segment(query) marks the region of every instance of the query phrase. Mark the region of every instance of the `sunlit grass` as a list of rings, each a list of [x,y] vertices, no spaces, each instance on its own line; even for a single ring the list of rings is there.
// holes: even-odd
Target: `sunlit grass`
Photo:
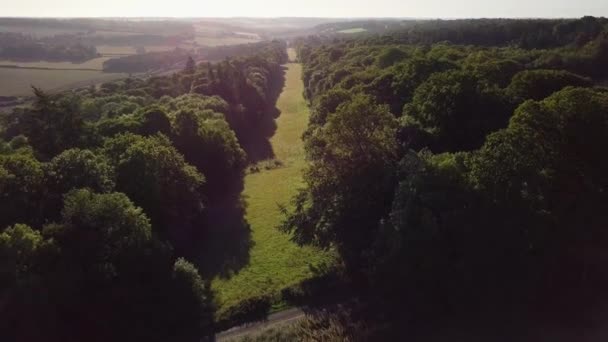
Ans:
[[[95,58],[79,63],[74,63],[65,61],[59,62],[38,61],[30,62],[17,61],[5,60],[0,60],[0,65],[5,66],[17,66],[23,68],[34,68],[57,69],[80,69],[103,70],[103,63],[111,58],[108,57],[98,57],[100,58]]]
[[[282,113],[276,121],[278,128],[271,140],[276,158],[282,162],[282,166],[271,170],[262,169],[259,173],[248,174],[245,179],[244,195],[248,204],[246,218],[252,229],[252,239],[254,244],[250,252],[250,264],[228,279],[214,279],[212,285],[218,306],[218,317],[228,307],[246,298],[262,295],[276,295],[281,289],[297,284],[313,275],[310,266],[333,260],[331,255],[311,247],[300,247],[291,242],[288,235],[280,232],[276,228],[282,218],[278,205],[287,204],[296,193],[298,188],[303,186],[302,171],[305,165],[303,144],[301,137],[308,123],[309,111],[302,95],[303,89],[301,78],[301,64],[287,64],[286,84],[277,104]]]
[[[116,73],[104,73],[100,71],[67,70],[53,70],[6,68],[0,68],[0,96],[27,96],[32,95],[32,91],[31,86],[33,85],[47,91],[55,92],[73,87],[81,87],[126,77],[126,74]]]
[[[363,28],[350,28],[352,29],[347,29],[338,31],[338,33],[350,34],[359,33],[367,32],[367,30]]]

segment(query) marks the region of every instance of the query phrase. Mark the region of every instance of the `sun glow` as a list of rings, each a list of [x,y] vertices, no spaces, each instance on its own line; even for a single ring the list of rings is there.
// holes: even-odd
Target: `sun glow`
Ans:
[[[526,0],[470,0],[456,1],[434,0],[377,0],[372,2],[367,0],[314,0],[300,1],[268,0],[264,1],[234,0],[213,1],[188,0],[156,1],[142,0],[109,0],[93,2],[87,2],[79,0],[56,0],[42,3],[38,0],[0,0],[1,16],[64,17],[230,17],[433,17],[451,18],[460,17],[576,17],[585,15],[608,16],[608,3],[604,0],[581,0],[574,2],[570,0],[541,0],[533,2]]]

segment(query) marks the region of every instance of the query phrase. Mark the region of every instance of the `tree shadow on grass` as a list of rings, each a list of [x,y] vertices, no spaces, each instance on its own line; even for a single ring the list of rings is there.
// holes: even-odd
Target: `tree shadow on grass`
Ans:
[[[238,129],[239,142],[247,154],[249,162],[254,163],[264,160],[274,158],[274,152],[269,140],[275,133],[277,129],[277,125],[275,119],[279,117],[282,112],[276,106],[277,101],[285,86],[285,76],[287,68],[281,65],[279,72],[280,76],[274,78],[278,81],[271,85],[271,89],[269,89],[268,102],[270,105],[264,110],[263,115],[254,121],[249,123],[246,127]]]
[[[225,278],[237,272],[249,263],[249,253],[253,245],[250,226],[245,218],[246,203],[242,197],[243,181],[232,189],[226,189],[226,193],[220,198],[214,198],[206,209],[202,225],[206,228],[197,237],[192,250],[190,259],[196,264],[202,276],[209,279],[218,276]]]
[[[191,245],[189,257],[198,267],[199,271],[203,277],[210,279],[217,276],[227,278],[249,264],[249,253],[253,245],[250,226],[245,217],[246,203],[242,196],[244,185],[242,177],[234,180],[229,188],[213,190],[216,195],[209,199],[201,225],[206,228],[198,234]],[[272,104],[264,112],[260,117],[248,117],[249,113],[244,113],[246,120],[242,117],[236,119],[231,123],[238,134],[240,144],[247,153],[249,162],[254,163],[259,161],[274,158],[274,153],[269,139],[275,134],[277,127],[275,120],[282,113],[276,107],[276,103],[285,85],[285,79],[286,67],[280,66],[269,91],[268,103]]]
[[[280,115],[280,111],[276,108],[269,108],[264,115],[259,121],[249,125],[239,133],[239,142],[247,154],[248,160],[251,163],[255,163],[264,160],[274,158],[274,153],[273,148],[270,142],[270,138],[276,133],[277,125],[274,119]]]

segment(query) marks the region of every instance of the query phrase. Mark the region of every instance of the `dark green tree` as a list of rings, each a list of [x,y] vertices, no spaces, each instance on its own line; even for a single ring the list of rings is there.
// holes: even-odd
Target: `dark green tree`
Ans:
[[[157,231],[169,238],[176,244],[186,243],[191,235],[194,228],[194,221],[200,214],[203,208],[202,197],[200,191],[205,179],[194,167],[186,163],[183,157],[165,136],[159,135],[147,137],[132,135],[119,135],[107,141],[104,148],[107,155],[113,160],[116,173],[116,189],[126,194],[150,216],[153,225]]]

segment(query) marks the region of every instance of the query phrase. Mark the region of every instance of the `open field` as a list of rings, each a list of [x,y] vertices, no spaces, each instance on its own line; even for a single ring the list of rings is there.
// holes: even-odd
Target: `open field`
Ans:
[[[136,54],[136,48],[133,46],[120,46],[104,45],[96,46],[98,53],[109,56],[114,55],[118,56],[121,55],[132,55]],[[180,44],[182,45],[144,45],[145,51],[148,52],[154,52],[169,51],[173,50],[178,47],[186,49],[190,49],[193,47],[189,45]]]
[[[62,70],[27,69],[13,68],[0,68],[0,79],[3,80],[0,84],[0,96],[27,96],[32,94],[31,87],[33,85],[48,91],[56,91],[66,89],[72,87],[80,87],[126,77],[126,74],[116,73],[104,73],[100,71]]]
[[[283,217],[278,208],[278,204],[287,204],[296,193],[297,189],[303,186],[302,172],[305,165],[303,144],[301,137],[308,123],[309,112],[303,96],[303,84],[301,78],[302,67],[298,64],[287,64],[286,84],[276,106],[282,112],[276,121],[278,127],[271,141],[276,158],[283,163],[282,167],[246,175],[244,193],[247,203],[246,218],[251,226],[253,245],[250,251],[249,264],[229,279],[215,278],[211,285],[215,293],[218,307],[218,316],[230,306],[250,297],[276,294],[282,289],[299,283],[304,280],[313,276],[312,266],[333,261],[331,254],[311,247],[300,247],[291,242],[288,235],[280,232],[276,229]]]
[[[131,46],[120,46],[102,45],[98,45],[97,47],[96,45],[97,52],[103,55],[127,55],[136,54],[136,50],[135,47]]]
[[[62,62],[48,62],[44,61],[30,62],[19,62],[7,60],[0,60],[0,66],[17,66],[23,68],[37,68],[60,69],[86,69],[103,70],[103,63],[111,57],[98,57],[100,58],[95,58],[82,63]]]
[[[236,45],[241,44],[254,43],[260,41],[257,39],[251,39],[243,37],[234,36],[226,37],[219,37],[199,36],[195,36],[195,40],[199,45],[210,46]]]
[[[261,39],[260,35],[256,33],[244,32],[233,32],[236,34],[240,36],[242,36],[246,38],[255,39]]]
[[[367,30],[363,28],[351,28],[353,29],[348,29],[337,31],[339,33],[347,34],[351,34],[367,32]]]
[[[91,35],[100,36],[110,37],[119,36],[129,36],[138,35],[142,33],[135,32],[123,31],[103,30],[97,30]]]
[[[60,28],[40,26],[18,25],[0,25],[0,32],[9,32],[20,33],[42,37],[58,35],[65,34],[71,34],[82,33],[85,31],[83,30],[67,28]]]
[[[176,49],[177,48],[189,49],[193,48],[191,46],[181,45],[156,45],[152,46],[144,46],[146,50],[146,52],[156,52],[171,51]]]

